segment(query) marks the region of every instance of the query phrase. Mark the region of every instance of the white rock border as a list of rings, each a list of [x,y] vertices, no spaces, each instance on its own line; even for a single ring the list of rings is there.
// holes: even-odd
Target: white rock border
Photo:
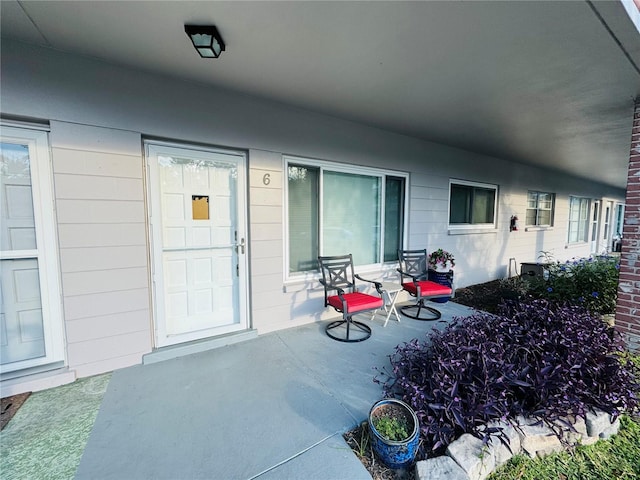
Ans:
[[[536,419],[520,417],[508,422],[492,421],[487,426],[501,428],[509,448],[498,438],[492,438],[488,445],[484,446],[481,440],[469,434],[464,434],[448,446],[445,455],[416,462],[416,480],[483,480],[498,467],[504,464],[516,454],[525,453],[533,458],[564,450],[568,446],[579,444],[590,445],[601,439],[607,439],[618,432],[620,427],[620,418],[613,421],[608,413],[597,410],[586,414],[586,419],[578,418],[568,418],[563,422],[556,422],[557,429],[563,432],[562,442],[553,429]]]

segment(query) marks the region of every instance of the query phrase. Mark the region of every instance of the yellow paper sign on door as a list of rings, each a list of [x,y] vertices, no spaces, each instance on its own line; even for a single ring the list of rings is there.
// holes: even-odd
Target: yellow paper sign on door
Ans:
[[[192,195],[192,218],[195,220],[209,220],[209,196],[200,196]]]

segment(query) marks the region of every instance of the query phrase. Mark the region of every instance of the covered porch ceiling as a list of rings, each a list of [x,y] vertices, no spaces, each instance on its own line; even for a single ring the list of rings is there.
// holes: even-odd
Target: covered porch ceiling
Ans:
[[[517,1],[334,2],[88,1],[29,1],[1,0],[1,36],[162,75],[242,93],[412,136],[519,162],[551,168],[594,179],[614,187],[625,188],[626,182],[634,99],[640,97],[640,12],[632,0],[539,2]],[[184,24],[215,24],[228,47],[218,59],[200,59],[184,32]]]

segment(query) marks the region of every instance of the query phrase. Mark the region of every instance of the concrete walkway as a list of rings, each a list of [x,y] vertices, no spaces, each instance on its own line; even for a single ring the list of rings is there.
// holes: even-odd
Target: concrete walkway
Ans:
[[[342,434],[366,419],[370,405],[381,397],[381,387],[373,382],[374,367],[389,366],[388,356],[397,344],[416,338],[423,339],[432,328],[441,328],[455,316],[467,316],[472,310],[451,302],[438,306],[443,314],[441,322],[421,322],[402,317],[402,323],[391,320],[384,329],[382,316],[367,322],[373,329],[372,337],[363,343],[347,344],[326,337],[321,323],[275,332],[238,344],[153,364],[130,367],[113,373],[76,474],[76,479],[215,479],[219,480],[252,479],[370,479],[369,474],[343,440]]]

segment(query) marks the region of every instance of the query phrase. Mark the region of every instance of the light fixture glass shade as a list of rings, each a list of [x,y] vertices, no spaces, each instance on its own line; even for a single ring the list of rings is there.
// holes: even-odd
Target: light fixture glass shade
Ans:
[[[189,37],[201,57],[206,58],[217,58],[225,48],[225,44],[215,26],[201,26],[185,25],[185,31]]]
[[[197,48],[197,50],[201,57],[206,58],[215,58],[220,54],[216,55],[213,50],[207,47],[208,48]]]
[[[206,47],[210,45],[211,45],[212,37],[211,35],[203,34],[195,34],[191,36],[191,38],[193,43],[196,48],[199,47]]]

